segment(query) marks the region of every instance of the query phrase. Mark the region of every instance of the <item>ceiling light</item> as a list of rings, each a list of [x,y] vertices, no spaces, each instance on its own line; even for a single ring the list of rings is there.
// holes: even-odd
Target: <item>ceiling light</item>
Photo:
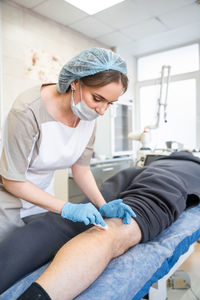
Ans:
[[[115,5],[119,3],[125,1],[123,0],[101,0],[97,1],[93,0],[64,0],[69,3],[90,15],[92,15],[107,8]]]

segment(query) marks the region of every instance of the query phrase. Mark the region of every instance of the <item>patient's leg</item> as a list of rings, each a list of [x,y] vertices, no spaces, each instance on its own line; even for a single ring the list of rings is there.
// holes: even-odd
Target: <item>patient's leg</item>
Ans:
[[[87,229],[83,222],[73,222],[69,220],[61,218],[61,215],[49,212],[48,213],[32,221],[9,236],[0,243],[0,295],[14,283],[25,275],[37,269],[52,259],[60,248],[69,240]]]
[[[63,246],[58,252],[49,268],[43,273],[37,281],[46,291],[52,299],[72,299],[88,287],[103,271],[111,260],[112,259],[122,254],[130,248],[140,242],[141,238],[141,232],[139,227],[133,218],[130,225],[124,225],[121,219],[107,219],[108,229],[107,231],[94,227],[75,237]]]

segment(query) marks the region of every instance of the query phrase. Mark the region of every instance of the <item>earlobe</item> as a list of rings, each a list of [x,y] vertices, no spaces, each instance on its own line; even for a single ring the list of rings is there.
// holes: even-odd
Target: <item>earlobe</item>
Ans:
[[[71,86],[71,90],[74,91],[75,91],[75,88],[72,84]]]
[[[76,88],[75,88],[79,82],[79,80],[77,79],[71,83],[71,90],[75,91]]]

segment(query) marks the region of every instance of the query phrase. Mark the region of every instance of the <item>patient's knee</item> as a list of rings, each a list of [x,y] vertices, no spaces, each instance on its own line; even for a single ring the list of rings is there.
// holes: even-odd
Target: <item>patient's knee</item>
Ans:
[[[123,220],[114,218],[112,219],[106,219],[106,222],[110,231],[112,236],[111,241],[111,243],[113,258],[117,257],[121,255],[126,252],[129,248],[139,243],[141,239],[141,231],[136,221],[132,218],[131,220],[131,224],[129,225],[123,224]]]
[[[111,259],[119,256],[126,252],[129,248],[139,243],[142,237],[140,228],[136,222],[132,217],[131,220],[131,224],[127,225],[123,223],[122,219],[116,218],[112,218],[108,219],[105,219],[106,222],[108,226],[108,230],[104,230],[99,228],[95,226],[87,230],[86,233],[92,234],[98,241],[98,243],[102,243],[101,244],[105,243],[108,248],[109,248],[110,254]]]

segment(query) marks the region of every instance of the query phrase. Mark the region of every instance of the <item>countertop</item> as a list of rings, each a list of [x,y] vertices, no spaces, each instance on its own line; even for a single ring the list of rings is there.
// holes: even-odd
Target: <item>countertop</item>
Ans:
[[[102,159],[92,158],[90,164],[91,166],[100,165],[98,164],[103,164],[112,163],[125,161],[129,160],[132,161],[134,160],[132,156],[125,156],[123,157],[112,158]]]

